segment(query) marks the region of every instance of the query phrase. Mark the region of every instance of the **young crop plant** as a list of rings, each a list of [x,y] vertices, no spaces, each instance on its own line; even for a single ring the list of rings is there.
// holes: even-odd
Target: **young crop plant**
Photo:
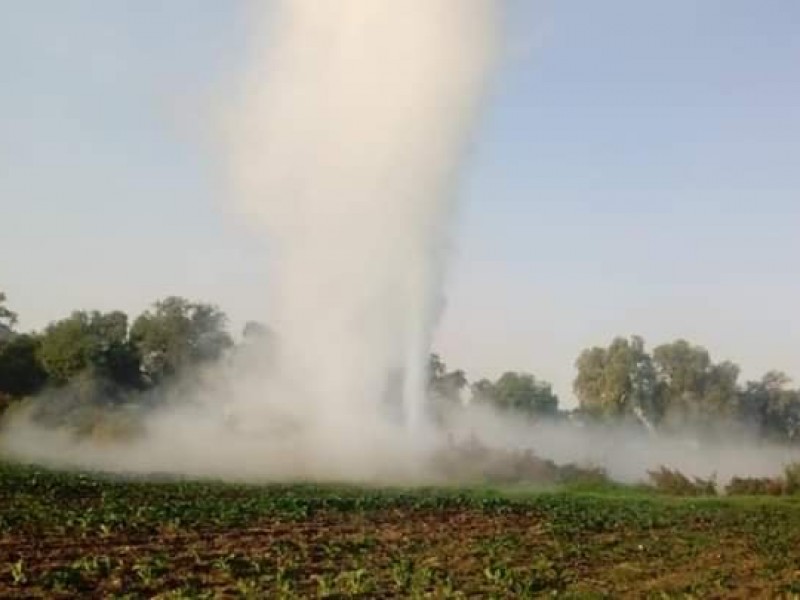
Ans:
[[[235,584],[236,590],[239,597],[248,600],[256,600],[264,596],[263,594],[260,583],[257,579],[238,579]]]
[[[11,564],[10,570],[10,574],[12,579],[13,584],[17,586],[21,585],[27,582],[27,577],[25,569],[24,561],[20,559],[15,562]]]
[[[108,556],[102,555],[91,555],[80,558],[73,562],[71,566],[83,573],[87,574],[91,577],[96,577],[103,578],[108,577],[113,570],[119,565],[119,561],[113,559]]]
[[[166,557],[162,555],[157,555],[150,557],[145,557],[137,560],[132,566],[132,570],[143,584],[149,587],[158,579],[167,573],[168,569],[168,562]]]
[[[484,568],[484,575],[488,583],[494,586],[501,587],[505,587],[506,582],[509,580],[510,570],[506,565],[499,563],[494,563]]]
[[[49,589],[58,592],[76,592],[87,591],[87,582],[80,570],[71,566],[58,566],[46,572],[43,577],[44,586]]]
[[[343,593],[351,596],[355,596],[369,593],[374,590],[374,580],[368,571],[364,567],[340,573],[336,578],[336,583],[337,589]]]
[[[274,584],[275,592],[279,598],[287,599],[296,597],[295,586],[295,573],[293,569],[282,566],[278,566],[275,572],[274,579]]]
[[[212,563],[213,567],[226,573],[235,579],[257,576],[261,574],[262,568],[260,561],[252,559],[246,556],[235,553],[231,553],[217,558]]]
[[[334,575],[330,573],[321,573],[319,574],[313,575],[311,579],[316,583],[317,589],[317,598],[328,598],[336,594],[336,583]]]
[[[413,559],[403,556],[393,559],[390,569],[392,581],[395,587],[397,592],[407,592],[413,584],[415,572],[415,565]]]
[[[435,584],[437,576],[437,572],[436,567],[424,564],[421,564],[416,567],[412,576],[411,587],[411,593],[413,597],[418,597],[427,593]]]

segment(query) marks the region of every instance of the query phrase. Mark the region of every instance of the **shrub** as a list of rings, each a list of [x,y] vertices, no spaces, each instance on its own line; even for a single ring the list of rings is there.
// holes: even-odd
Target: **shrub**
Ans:
[[[515,449],[488,447],[473,436],[462,442],[451,441],[434,456],[433,465],[439,475],[452,481],[500,484],[530,483],[537,484],[563,484],[583,486],[597,486],[611,483],[604,469],[573,464],[558,465],[551,460],[542,458],[530,449]]]
[[[584,466],[577,465],[573,463],[569,463],[558,467],[558,472],[557,474],[559,483],[582,487],[592,487],[612,485],[613,483],[609,477],[605,469],[600,467]]]
[[[457,481],[476,481],[501,484],[523,482],[550,483],[555,481],[557,467],[550,461],[539,458],[530,451],[519,451],[486,447],[474,437],[462,443],[452,443],[437,454],[434,459],[434,467],[446,478]]]
[[[717,494],[715,477],[704,479],[697,477],[690,478],[679,471],[670,469],[662,465],[658,470],[647,472],[655,489],[660,492],[674,495],[691,496],[713,496]]]
[[[761,478],[755,477],[733,477],[725,489],[726,495],[770,495],[777,496],[785,493],[785,482],[780,478],[773,478],[765,477]]]

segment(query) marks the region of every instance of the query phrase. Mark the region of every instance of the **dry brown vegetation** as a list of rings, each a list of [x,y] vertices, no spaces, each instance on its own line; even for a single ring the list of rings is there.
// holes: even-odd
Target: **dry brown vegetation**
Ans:
[[[436,454],[434,458],[434,471],[445,480],[466,483],[510,484],[521,483],[545,485],[566,484],[609,485],[611,481],[604,469],[592,466],[572,464],[560,465],[551,460],[543,459],[529,449],[514,450],[486,446],[474,436],[461,443],[451,443]]]
[[[783,476],[767,477],[745,477],[735,476],[724,486],[725,495],[747,495],[751,496],[764,495],[774,496],[793,495],[800,493],[800,463],[790,463],[784,469]],[[716,496],[719,491],[715,478],[704,479],[697,477],[689,477],[678,470],[661,466],[658,470],[648,471],[651,482],[651,487],[658,492],[680,496]]]
[[[698,477],[688,477],[678,470],[661,466],[658,470],[647,471],[654,488],[660,492],[681,496],[713,496],[717,494],[716,482],[714,478],[705,479]]]

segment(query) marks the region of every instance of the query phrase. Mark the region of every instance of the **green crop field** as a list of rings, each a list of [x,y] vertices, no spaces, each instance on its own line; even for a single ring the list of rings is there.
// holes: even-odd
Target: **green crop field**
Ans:
[[[0,597],[312,598],[317,597],[488,598],[563,597],[567,598],[636,597],[800,597],[800,502],[795,498],[673,498],[616,486],[599,489],[386,489],[308,485],[250,485],[157,478],[119,478],[52,472],[32,467],[0,465]]]

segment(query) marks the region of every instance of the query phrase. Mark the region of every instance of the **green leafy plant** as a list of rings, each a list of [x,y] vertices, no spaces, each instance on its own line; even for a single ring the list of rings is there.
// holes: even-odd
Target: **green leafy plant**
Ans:
[[[25,571],[24,561],[21,558],[11,565],[10,573],[12,578],[13,583],[18,586],[23,584],[27,582],[27,577]]]

